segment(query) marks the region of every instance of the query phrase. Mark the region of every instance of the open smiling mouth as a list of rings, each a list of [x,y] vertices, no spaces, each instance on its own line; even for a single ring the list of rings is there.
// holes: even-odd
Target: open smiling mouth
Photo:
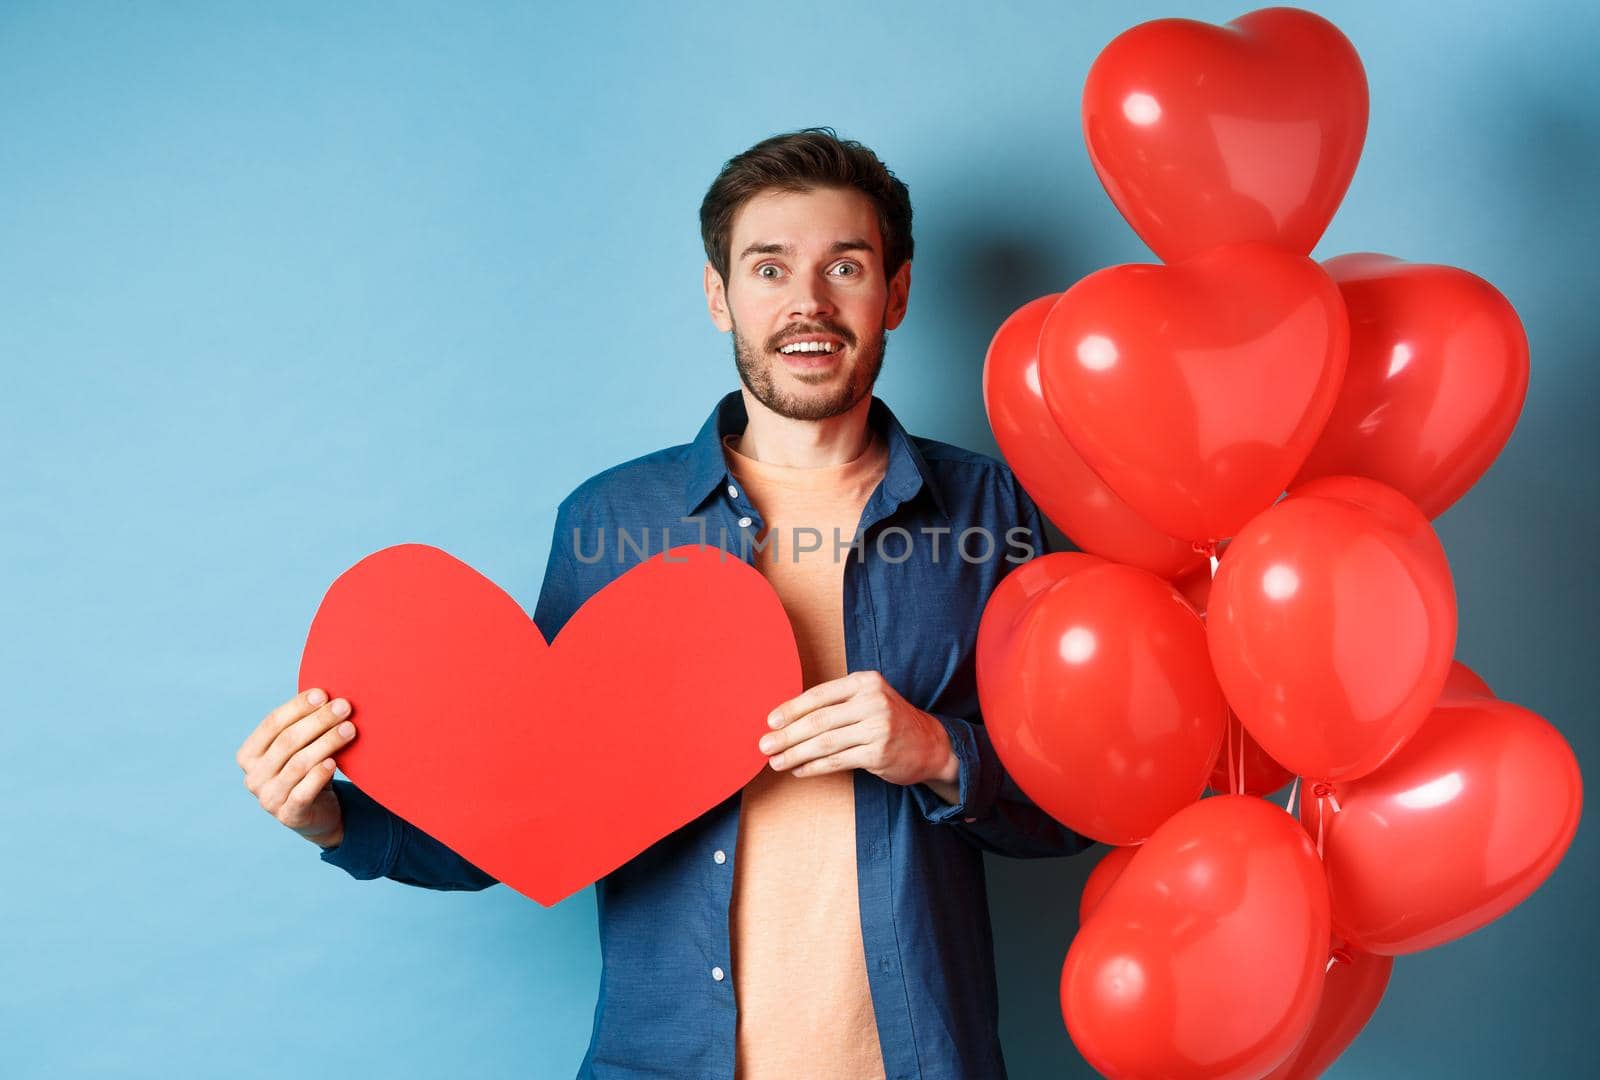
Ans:
[[[830,355],[839,351],[842,347],[839,343],[830,341],[804,341],[790,343],[781,347],[778,351],[785,356],[809,356]]]

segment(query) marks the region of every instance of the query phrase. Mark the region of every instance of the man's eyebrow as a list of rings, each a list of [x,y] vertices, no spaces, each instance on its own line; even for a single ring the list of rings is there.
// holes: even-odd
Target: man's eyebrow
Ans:
[[[753,243],[740,253],[739,262],[753,255],[776,255],[791,256],[795,250],[789,244],[769,242],[767,243]],[[864,239],[854,238],[835,242],[829,250],[830,255],[853,251],[875,252],[873,246]]]

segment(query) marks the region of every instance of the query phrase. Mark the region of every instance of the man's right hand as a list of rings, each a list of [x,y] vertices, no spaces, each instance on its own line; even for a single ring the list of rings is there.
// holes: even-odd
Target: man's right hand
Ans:
[[[325,691],[315,688],[302,692],[271,711],[241,745],[235,759],[243,771],[245,786],[265,810],[286,826],[325,849],[338,846],[343,840],[343,820],[338,798],[331,785],[335,765],[332,755],[355,738],[355,726],[347,720],[352,708],[342,697],[328,701]]]

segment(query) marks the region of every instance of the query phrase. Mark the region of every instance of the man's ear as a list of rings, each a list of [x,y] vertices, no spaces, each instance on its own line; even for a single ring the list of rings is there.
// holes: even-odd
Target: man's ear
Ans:
[[[885,311],[884,324],[885,330],[893,330],[900,324],[906,313],[908,305],[911,271],[911,263],[908,259],[899,269],[889,283],[889,293]]]
[[[704,267],[704,279],[703,284],[710,316],[718,331],[727,332],[732,329],[733,323],[727,302],[725,286],[722,277],[708,260]]]

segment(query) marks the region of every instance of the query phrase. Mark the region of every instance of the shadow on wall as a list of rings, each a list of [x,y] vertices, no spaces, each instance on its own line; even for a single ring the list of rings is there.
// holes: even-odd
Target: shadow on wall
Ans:
[[[1060,1010],[1059,989],[1063,961],[1078,927],[1077,907],[1087,876],[1110,848],[1101,843],[1076,856],[1062,859],[1021,860],[985,855],[991,916],[994,928],[996,964],[1000,988],[1000,1028],[1008,1072],[1014,1080],[1081,1078],[1092,1080],[1099,1075],[1082,1059],[1068,1036]]]
[[[919,166],[938,185],[918,200],[920,273],[913,294],[924,339],[935,344],[925,359],[931,385],[941,388],[939,438],[999,457],[984,409],[980,384],[984,357],[994,332],[1015,309],[1044,294],[1064,291],[1085,275],[1113,263],[1154,258],[1115,211],[1095,177],[1081,146],[1030,153],[1037,141],[1027,137],[1027,117],[1011,128],[974,137],[963,157]]]

